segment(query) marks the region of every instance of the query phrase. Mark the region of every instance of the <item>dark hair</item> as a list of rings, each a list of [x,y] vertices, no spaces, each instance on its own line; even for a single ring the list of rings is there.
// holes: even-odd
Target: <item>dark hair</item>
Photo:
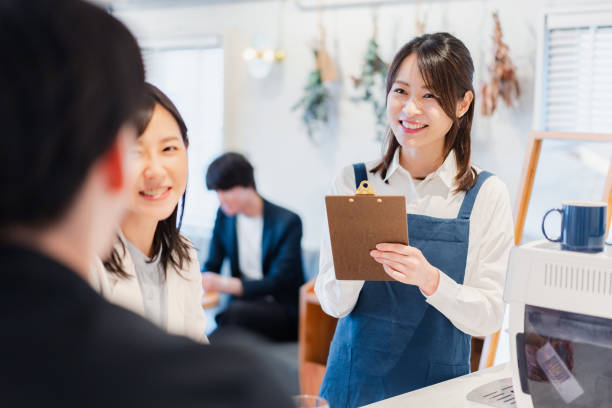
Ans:
[[[233,152],[228,152],[215,159],[209,166],[206,175],[206,185],[209,190],[220,190],[225,191],[237,186],[247,187],[251,187],[256,190],[253,167],[247,159],[241,154]]]
[[[124,25],[103,10],[91,4],[76,0],[33,0],[23,1],[0,1],[0,90],[0,121],[3,135],[0,139],[0,187],[3,193],[0,202],[0,227],[18,226],[43,227],[58,221],[66,212],[86,178],[93,163],[109,150],[116,139],[119,129],[133,118],[133,114],[142,97],[144,89],[144,69],[137,42]]]
[[[190,244],[180,233],[185,202],[186,193],[184,193],[180,202],[181,213],[177,227],[178,203],[169,217],[158,222],[153,239],[153,252],[156,256],[161,250],[160,259],[165,274],[169,263],[181,270],[185,262],[190,262],[189,254]],[[182,117],[173,103],[164,93],[152,84],[146,83],[146,95],[140,107],[135,116],[135,121],[139,136],[144,133],[152,118],[157,103],[170,113],[176,121],[179,127],[183,141],[188,147],[187,127]],[[123,268],[120,254],[115,246],[108,259],[103,262],[106,270],[123,278],[130,277]],[[122,255],[125,256],[125,244],[120,240]]]
[[[467,191],[476,183],[476,171],[470,164],[471,148],[471,140],[470,135],[474,112],[474,99],[465,114],[459,118],[456,115],[456,105],[464,96],[467,91],[475,92],[472,83],[474,68],[469,50],[460,40],[448,33],[424,34],[415,38],[403,46],[395,56],[390,66],[386,81],[386,93],[389,94],[403,60],[415,52],[419,71],[427,87],[437,95],[436,99],[446,114],[454,122],[445,137],[444,158],[454,149],[456,155],[458,171],[456,177],[458,191]],[[371,171],[375,173],[380,171],[382,178],[386,178],[386,173],[393,159],[394,153],[400,145],[389,127],[386,138],[386,149],[381,162]]]

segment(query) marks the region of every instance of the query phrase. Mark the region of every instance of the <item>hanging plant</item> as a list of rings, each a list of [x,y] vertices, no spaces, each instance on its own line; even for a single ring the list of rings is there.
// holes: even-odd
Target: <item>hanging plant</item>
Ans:
[[[335,65],[325,46],[326,39],[325,28],[320,23],[320,38],[319,45],[314,50],[315,63],[316,67],[315,70],[309,73],[302,98],[291,108],[294,111],[301,108],[303,110],[302,119],[306,126],[309,138],[314,142],[315,136],[329,120],[330,105],[332,97],[332,93],[330,89],[332,83],[337,83],[338,77]]]
[[[379,55],[379,46],[374,35],[369,41],[362,68],[360,78],[352,77],[353,82],[355,87],[361,91],[361,95],[352,99],[355,102],[366,102],[371,104],[376,118],[376,130],[377,138],[381,139],[386,129],[386,113],[384,89],[384,85],[389,67],[382,59]]]
[[[494,11],[493,16],[495,25],[493,37],[494,43],[494,60],[492,64],[489,68],[491,75],[491,80],[482,87],[482,114],[485,116],[491,116],[497,107],[497,101],[500,96],[508,106],[512,106],[513,100],[519,98],[520,94],[519,84],[516,75],[516,69],[511,60],[509,54],[509,46],[502,41],[502,33],[498,13]]]
[[[309,138],[313,141],[315,132],[319,130],[322,125],[328,121],[328,115],[326,103],[329,97],[328,92],[322,80],[321,70],[318,63],[316,69],[310,72],[307,78],[307,82],[303,89],[305,93],[300,100],[292,107],[292,111],[303,109],[302,120],[306,126]],[[318,57],[319,51],[314,50],[315,59],[318,61]]]

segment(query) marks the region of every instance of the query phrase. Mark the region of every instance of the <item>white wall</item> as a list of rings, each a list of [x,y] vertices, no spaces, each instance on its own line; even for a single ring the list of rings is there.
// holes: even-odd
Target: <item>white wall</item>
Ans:
[[[304,221],[304,247],[317,248],[322,227],[321,220],[323,197],[330,181],[342,167],[353,162],[373,159],[379,156],[380,144],[375,141],[373,116],[369,105],[355,105],[347,99],[354,93],[349,77],[359,74],[365,48],[372,31],[372,11],[366,8],[332,10],[323,13],[328,32],[328,47],[340,67],[343,83],[339,106],[339,120],[335,129],[327,134],[328,142],[316,147],[308,139],[298,112],[291,112],[290,107],[300,98],[307,73],[314,66],[311,47],[317,37],[317,12],[299,10],[291,0],[283,2],[283,36],[280,43],[287,53],[287,59],[267,79],[255,80],[248,76],[241,54],[253,34],[263,32],[275,37],[277,22],[277,1],[238,4],[117,10],[117,14],[136,34],[140,40],[189,37],[211,34],[222,36],[225,56],[224,144],[226,148],[243,152],[251,159],[256,169],[258,188],[264,196],[299,213]],[[533,87],[535,74],[537,31],[541,17],[539,13],[542,7],[584,5],[587,1],[518,0],[510,1],[486,1],[441,0],[433,3],[422,1],[421,12],[427,12],[427,32],[448,31],[463,40],[471,51],[476,67],[474,84],[478,89],[487,78],[486,66],[490,53],[493,24],[491,14],[495,10],[499,11],[505,42],[509,45],[513,61],[517,65],[522,94],[516,108],[500,106],[494,116],[486,119],[477,114],[473,132],[473,160],[475,164],[497,174],[507,183],[513,200],[516,194],[524,152],[532,120]],[[405,4],[380,7],[378,37],[383,57],[389,62],[395,51],[416,34],[414,21],[415,5],[407,1]],[[602,4],[608,1],[592,0],[588,4]]]

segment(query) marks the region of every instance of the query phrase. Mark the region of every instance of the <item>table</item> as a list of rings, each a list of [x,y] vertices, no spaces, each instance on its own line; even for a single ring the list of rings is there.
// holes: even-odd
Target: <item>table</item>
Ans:
[[[417,407],[454,408],[466,408],[487,407],[484,405],[468,401],[466,397],[468,393],[477,387],[490,382],[504,378],[512,377],[512,372],[509,363],[507,363],[474,372],[470,374],[410,392],[378,402],[373,404],[367,405],[367,408],[394,408]]]
[[[219,293],[217,292],[204,292],[202,296],[202,298],[201,302],[202,308],[208,308],[213,307],[217,305],[219,300]]]

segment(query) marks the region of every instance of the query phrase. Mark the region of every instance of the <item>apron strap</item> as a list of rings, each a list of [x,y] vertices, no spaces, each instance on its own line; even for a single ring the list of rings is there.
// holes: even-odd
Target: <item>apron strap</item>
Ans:
[[[485,171],[481,171],[477,176],[476,184],[466,192],[464,199],[457,218],[468,219],[470,218],[474,203],[481,187],[487,179],[493,175],[492,173]],[[353,164],[353,168],[355,177],[355,187],[357,190],[362,180],[368,180],[367,170],[364,162]]]
[[[464,219],[468,219],[470,218],[474,203],[480,189],[486,180],[494,174],[486,171],[481,171],[477,176],[477,180],[475,185],[469,189],[466,193],[461,207],[457,218]]]
[[[359,188],[361,181],[368,180],[367,170],[365,164],[366,163],[360,162],[362,163],[357,163],[353,164],[354,173],[355,177],[356,189]]]

